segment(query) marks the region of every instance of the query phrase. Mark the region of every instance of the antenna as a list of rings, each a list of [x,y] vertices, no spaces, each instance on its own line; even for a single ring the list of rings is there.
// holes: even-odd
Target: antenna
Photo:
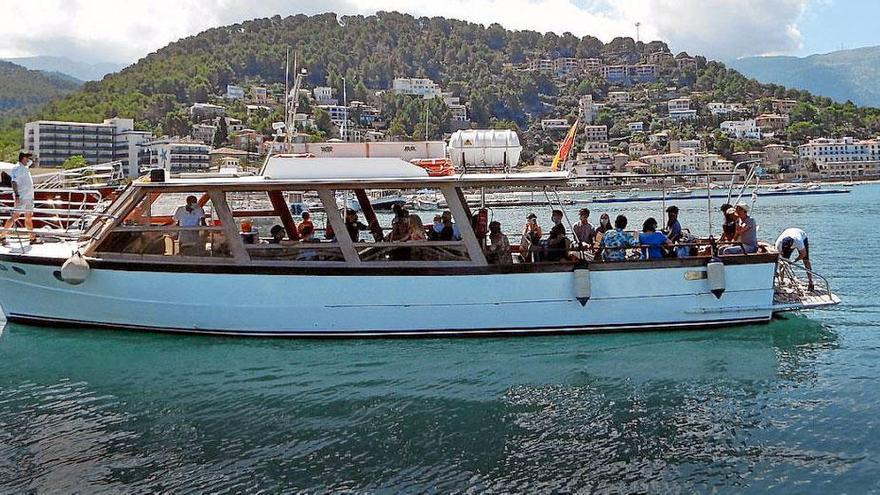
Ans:
[[[285,141],[289,146],[290,142],[289,130],[290,120],[289,75],[289,54],[290,50],[288,45],[286,52],[285,81]]]
[[[638,43],[640,40],[640,27],[641,23],[637,21],[636,23],[635,21],[636,35],[636,42]]]

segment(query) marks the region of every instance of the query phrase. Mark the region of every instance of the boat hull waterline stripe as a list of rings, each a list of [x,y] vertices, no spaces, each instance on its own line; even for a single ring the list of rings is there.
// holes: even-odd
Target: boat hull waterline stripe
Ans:
[[[417,330],[343,331],[243,331],[216,329],[207,329],[167,328],[125,324],[102,323],[10,313],[7,317],[7,321],[37,326],[84,327],[89,328],[134,330],[164,333],[199,334],[226,336],[326,338],[371,337],[433,337],[456,336],[486,336],[597,333],[609,333],[629,331],[682,330],[688,329],[697,330],[749,324],[768,323],[772,317],[756,317],[733,319],[641,324],[616,324],[593,326],[549,327],[462,329],[439,330],[435,329]]]

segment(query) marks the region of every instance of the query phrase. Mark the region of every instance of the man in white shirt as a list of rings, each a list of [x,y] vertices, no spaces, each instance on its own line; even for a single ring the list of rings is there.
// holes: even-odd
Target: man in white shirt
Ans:
[[[13,228],[22,212],[24,212],[24,221],[26,230],[30,233],[30,240],[32,244],[38,242],[34,233],[33,222],[34,198],[34,187],[33,180],[28,168],[33,164],[31,158],[33,154],[25,152],[20,152],[18,162],[10,171],[14,200],[14,208],[10,218],[4,225],[4,231],[0,233],[0,240],[4,239],[8,229]]]
[[[804,265],[809,271],[807,272],[809,283],[808,290],[814,290],[813,282],[811,274],[812,267],[809,255],[809,242],[805,231],[798,228],[788,228],[782,232],[775,242],[776,249],[784,258],[789,258],[792,253],[797,249],[798,254],[793,262],[803,261]]]
[[[173,219],[179,227],[197,227],[206,225],[204,210],[198,206],[198,201],[196,197],[191,195],[186,198],[186,204],[178,208],[174,214]],[[199,231],[191,230],[179,232],[178,240],[181,254],[188,255],[196,255],[203,254],[204,248],[201,244],[201,236]]]

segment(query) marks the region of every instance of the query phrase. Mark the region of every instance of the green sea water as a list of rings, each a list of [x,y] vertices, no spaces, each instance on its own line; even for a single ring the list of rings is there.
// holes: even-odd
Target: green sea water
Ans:
[[[880,185],[857,186],[850,194],[759,199],[754,211],[763,240],[772,240],[786,226],[800,226],[808,232],[814,267],[827,276],[844,303],[833,309],[778,319],[769,324],[716,330],[514,338],[318,341],[204,337],[101,330],[46,329],[8,323],[0,336],[0,493],[307,492],[345,491],[391,493],[456,492],[698,492],[863,493],[880,491],[880,311],[878,254],[872,226],[879,213]],[[660,203],[595,205],[593,214],[627,212],[632,224],[661,213]],[[704,202],[680,201],[682,224],[702,233],[708,225]],[[499,209],[492,214],[515,231],[524,216],[522,211]],[[550,212],[535,208],[545,224]]]

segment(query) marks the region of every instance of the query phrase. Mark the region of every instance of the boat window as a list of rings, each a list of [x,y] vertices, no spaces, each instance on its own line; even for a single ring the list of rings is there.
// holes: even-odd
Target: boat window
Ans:
[[[343,261],[344,257],[338,245],[334,242],[332,229],[328,229],[328,223],[321,203],[315,191],[302,190],[268,191],[226,192],[227,202],[235,219],[237,230],[252,261]]]
[[[222,227],[216,216],[216,211],[206,193],[202,191],[193,192],[149,193],[126,216],[97,248],[98,253],[192,257],[231,257],[230,249]]]
[[[439,220],[443,212],[448,208],[446,199],[441,191],[433,189],[402,190],[394,189],[363,189],[359,190],[335,190],[336,202],[358,256],[362,262],[401,261],[470,261],[467,250],[459,235],[453,236],[451,228],[445,233]],[[435,217],[441,226],[435,227]]]

